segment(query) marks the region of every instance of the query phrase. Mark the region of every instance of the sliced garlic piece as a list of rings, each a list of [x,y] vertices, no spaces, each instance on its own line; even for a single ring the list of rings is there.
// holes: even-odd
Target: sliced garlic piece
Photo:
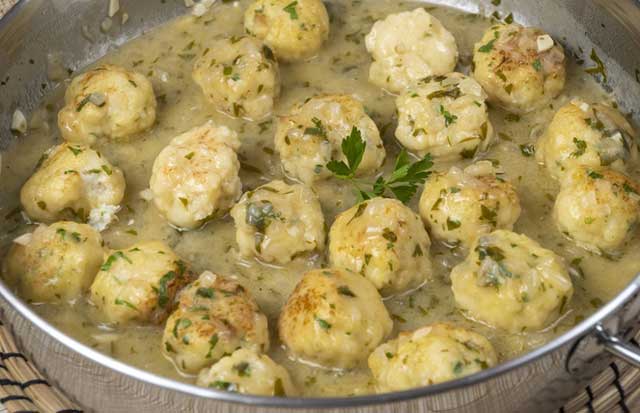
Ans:
[[[31,242],[32,238],[32,233],[26,233],[14,239],[13,242],[20,245],[25,246],[26,246]]]
[[[11,126],[11,130],[15,132],[19,132],[21,134],[26,134],[28,127],[26,117],[20,109],[16,109],[13,114],[12,119]]]
[[[541,53],[551,49],[554,45],[554,40],[549,35],[545,34],[537,37],[537,44],[538,52]]]
[[[109,17],[113,17],[119,10],[120,8],[120,4],[119,0],[110,0],[109,3],[108,11],[108,15]]]

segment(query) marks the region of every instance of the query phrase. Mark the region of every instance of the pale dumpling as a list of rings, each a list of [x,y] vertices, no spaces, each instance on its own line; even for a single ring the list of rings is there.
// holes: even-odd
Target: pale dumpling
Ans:
[[[210,102],[219,110],[236,117],[242,117],[251,120],[260,120],[270,115],[280,91],[279,68],[272,51],[257,38],[247,36],[218,39],[209,43],[194,65],[193,74],[194,81],[199,85]]]
[[[362,160],[357,170],[358,175],[365,175],[374,173],[381,167],[386,153],[376,124],[365,112],[363,104],[350,95],[326,95],[312,98],[294,108],[288,116],[279,117],[275,137],[275,148],[279,154],[285,173],[309,185],[315,181],[325,179],[333,175],[325,166],[331,160],[346,160],[341,150],[342,141],[356,129],[366,144]]]
[[[514,113],[527,113],[541,108],[547,105],[562,92],[565,84],[566,70],[565,54],[562,46],[542,30],[513,24],[499,24],[488,29],[474,48],[473,62],[474,66],[473,75],[488,94],[490,102]]]
[[[100,231],[105,229],[117,211],[124,195],[126,185],[123,173],[98,152],[86,146],[64,143],[50,149],[44,154],[36,172],[29,178],[22,188],[20,194],[21,203],[27,214],[33,220],[49,223],[57,220],[74,218],[83,221],[89,220],[90,224]]]
[[[610,253],[615,254],[634,233],[640,220],[640,186],[628,177],[616,171],[604,168],[590,168],[582,166],[571,169],[565,176],[561,183],[561,190],[556,199],[553,212],[553,217],[559,231],[572,239],[579,245],[591,251],[598,253]]]
[[[373,60],[369,72],[369,81],[374,84],[393,93],[399,93],[419,80],[431,76],[443,75],[453,71],[457,63],[458,57],[458,50],[455,38],[442,24],[439,20],[421,8],[389,15],[383,20],[377,21],[365,38],[366,49],[372,56]]]
[[[280,338],[292,356],[297,359],[331,368],[351,368],[361,365],[367,358],[370,353],[392,330],[393,323],[375,287],[366,279],[360,275],[349,271],[336,269],[317,269],[306,272],[285,305],[279,319],[279,332]]]
[[[328,14],[324,4],[321,0],[257,0],[246,9],[244,17],[244,26],[247,33],[263,40],[273,51],[278,58],[287,61],[299,61],[312,57],[317,54],[323,43],[328,39],[330,27]]]
[[[329,260],[332,266],[352,271],[361,275],[373,284],[384,295],[399,293],[418,286],[431,277],[432,270],[429,251],[430,239],[418,215],[398,200],[383,198],[375,198],[363,202],[343,212],[337,217],[330,230]]]
[[[189,374],[195,374],[233,352],[239,348],[247,348],[259,352],[267,351],[269,347],[269,336],[266,316],[262,314],[250,293],[240,284],[229,278],[205,271],[191,284],[180,292],[177,308],[167,320],[162,340],[162,350],[164,355],[171,360],[180,371]]]
[[[240,166],[236,152],[240,145],[237,134],[226,126],[217,126],[210,121],[176,137],[163,149],[154,161],[150,183],[154,204],[173,226],[185,229],[194,229],[211,219],[226,213],[241,195],[241,182],[238,174]]]
[[[231,211],[236,227],[236,240],[241,254],[246,257],[256,256],[262,261],[286,264],[298,255],[307,252],[324,250],[325,240],[324,218],[318,197],[310,188],[300,184],[289,185],[282,181],[277,179],[244,194]]]
[[[197,385],[214,389],[247,394],[282,397],[289,396],[296,396],[298,392],[286,369],[275,362],[268,356],[252,350],[242,348],[223,358],[210,368],[201,371],[197,379]]]
[[[615,109],[601,104],[589,104],[579,99],[575,99],[559,109],[554,116],[545,133],[538,141],[536,149],[536,157],[539,162],[544,164],[551,175],[556,179],[561,179],[571,168],[581,165],[594,168],[605,166],[623,172],[638,160],[638,149],[636,143],[636,133],[621,113]]]
[[[174,299],[178,291],[190,281],[191,275],[183,261],[162,241],[147,241],[135,244],[128,248],[110,251],[107,255],[91,287],[91,301],[98,309],[106,321],[115,324],[125,324],[131,322],[158,324],[164,322],[174,306]]]
[[[553,252],[542,247],[538,243],[524,235],[505,230],[498,230],[478,238],[464,261],[453,268],[450,276],[456,305],[471,319],[513,333],[537,331],[544,327],[564,313],[573,293],[573,286],[564,260]]]
[[[446,173],[434,173],[426,181],[419,205],[420,215],[433,237],[451,246],[461,246],[467,248],[480,236],[498,229],[512,229],[520,214],[521,210],[518,196],[513,187],[489,161],[479,161],[463,169],[453,165]]]
[[[405,390],[439,383],[464,377],[494,366],[497,362],[496,353],[492,345],[484,336],[465,329],[442,323],[425,326],[413,331],[401,332],[397,338],[378,346],[368,359],[368,363],[376,383],[376,389],[379,393]]]
[[[493,138],[493,128],[488,115],[488,108],[485,102],[487,97],[481,86],[472,78],[459,73],[452,73],[447,75],[427,77],[407,89],[396,99],[398,114],[398,126],[394,134],[402,145],[410,151],[422,156],[429,153],[436,159],[456,160],[462,158],[472,158],[479,152],[485,151],[489,146]]]
[[[61,221],[48,226],[44,225],[38,226],[33,233],[25,234],[15,240],[4,261],[4,278],[14,285],[21,297],[33,302],[51,302],[75,300],[88,290],[102,263],[104,251],[100,234],[90,226],[73,222]]]
[[[114,65],[102,65],[74,78],[65,93],[65,105],[58,115],[58,125],[63,138],[69,142],[90,145],[99,139],[112,140],[123,140],[148,129],[153,125],[156,117],[156,100],[151,82],[142,74]]]

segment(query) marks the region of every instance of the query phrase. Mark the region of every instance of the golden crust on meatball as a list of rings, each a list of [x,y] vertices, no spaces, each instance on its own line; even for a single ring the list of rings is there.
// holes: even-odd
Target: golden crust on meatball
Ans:
[[[438,323],[422,327],[412,332],[401,332],[398,337],[377,347],[369,357],[368,363],[376,382],[377,392],[392,392],[435,384],[464,377],[494,366],[497,362],[496,353],[491,343],[481,335],[465,329],[442,323]]]
[[[342,141],[356,129],[366,144],[362,160],[357,170],[358,175],[370,174],[380,169],[386,154],[376,123],[367,115],[361,102],[349,95],[325,95],[311,98],[293,109],[288,115],[278,118],[277,128],[275,136],[275,149],[279,154],[285,173],[309,185],[315,181],[329,178],[332,174],[325,166],[330,160],[346,160],[341,149]]]
[[[269,336],[266,317],[262,314],[250,293],[241,285],[232,279],[205,271],[200,275],[198,279],[181,291],[177,308],[171,315],[166,323],[162,341],[162,351],[167,358],[173,361],[177,368],[186,373],[194,374],[240,348],[248,348],[258,352],[268,351],[269,345]]]
[[[100,234],[88,225],[73,222],[61,221],[48,226],[44,225],[38,226],[33,233],[23,235],[14,242],[3,263],[5,279],[15,286],[20,296],[35,302],[68,301],[76,299],[88,290],[102,263],[104,251]]]
[[[381,198],[376,198],[363,202],[343,212],[337,217],[330,230],[330,239],[329,254],[331,265],[361,274],[385,295],[399,293],[418,286],[431,277],[431,264],[429,252],[430,239],[418,215],[398,200]]]
[[[160,153],[154,161],[150,183],[154,204],[172,225],[181,228],[194,229],[211,219],[226,213],[241,195],[241,182],[238,174],[240,167],[236,152],[240,145],[236,133],[225,126],[216,126],[211,121],[175,137]]]
[[[573,286],[564,260],[553,252],[544,248],[528,237],[504,230],[498,230],[478,238],[472,246],[467,258],[453,269],[450,276],[456,305],[471,319],[514,333],[539,330],[565,312],[566,306],[573,294]]]
[[[266,355],[247,349],[239,349],[232,354],[223,358],[210,368],[201,370],[196,383],[201,386],[219,390],[264,396],[289,397],[299,395],[297,390],[285,368],[279,365]]]
[[[278,326],[280,338],[292,356],[297,359],[330,368],[353,368],[365,361],[369,354],[391,331],[393,324],[379,294],[373,285],[362,276],[348,271],[335,269],[318,269],[307,272],[298,284],[286,303],[280,316]]]
[[[232,116],[247,118],[251,120],[260,120],[270,115],[280,91],[279,68],[272,51],[258,39],[248,36],[234,37],[219,39],[210,43],[194,64],[193,75],[194,81],[199,85],[210,102],[218,109]]]
[[[114,324],[125,324],[131,322],[158,324],[164,322],[174,306],[174,299],[178,291],[191,280],[191,274],[184,262],[162,241],[148,241],[135,244],[128,248],[111,251],[106,257],[91,287],[91,301],[100,311],[105,320]]]
[[[600,104],[589,104],[579,99],[575,99],[558,110],[548,127],[544,135],[539,139],[536,149],[536,157],[539,162],[544,164],[551,175],[556,179],[560,179],[573,168],[577,166],[585,166],[593,168],[608,167],[625,173],[629,166],[635,164],[638,158],[638,148],[636,144],[636,133],[624,117],[616,109]]]
[[[322,0],[257,0],[245,10],[244,23],[246,32],[263,40],[273,51],[278,58],[287,61],[300,61],[314,56],[328,38],[330,28],[328,14]]]
[[[561,184],[561,190],[556,199],[553,212],[553,217],[559,231],[572,239],[580,246],[594,252],[615,254],[633,235],[640,220],[640,185],[621,173],[605,168],[591,168],[582,166],[571,169],[565,176]]]
[[[117,140],[128,138],[152,127],[156,117],[156,100],[151,83],[144,75],[113,65],[102,65],[74,78],[65,93],[65,105],[58,115],[58,125],[64,139],[70,142],[91,145],[98,139]]]
[[[29,217],[35,220],[49,223],[61,219],[77,219],[83,221],[90,219],[93,226],[102,231],[108,224],[91,220],[93,211],[99,211],[106,208],[116,212],[124,195],[126,183],[122,171],[113,165],[99,153],[86,146],[64,143],[50,149],[43,155],[36,171],[23,186],[20,193],[21,204]]]
[[[462,246],[467,248],[480,236],[498,229],[511,230],[520,215],[521,209],[518,196],[514,188],[492,165],[490,161],[479,161],[463,170],[455,166],[450,168],[448,172],[432,174],[426,181],[419,205],[420,213],[432,236],[452,246]]]
[[[325,239],[324,218],[317,195],[311,189],[300,184],[289,185],[282,181],[276,180],[270,182],[244,194],[238,203],[232,208],[231,215],[235,221],[236,231],[236,239],[241,254],[246,257],[255,256],[266,262],[287,263],[300,254],[316,250],[320,251],[324,250]]]
[[[499,24],[488,29],[480,41],[475,45],[473,58],[475,79],[481,84],[489,96],[489,101],[515,113],[526,113],[543,107],[562,92],[565,82],[566,72],[564,51],[561,45],[540,29],[525,27],[515,24]]]
[[[452,160],[463,158],[472,158],[479,152],[484,152],[489,146],[493,138],[493,128],[488,115],[488,108],[485,102],[487,97],[482,88],[474,79],[458,73],[425,78],[407,89],[395,100],[398,111],[398,126],[394,134],[408,150],[423,156],[429,152],[434,158]]]
[[[399,93],[419,80],[429,76],[444,75],[454,70],[458,59],[458,50],[455,38],[441,23],[438,19],[428,13],[422,7],[412,10],[389,15],[383,20],[377,21],[365,38],[365,46],[373,59],[369,73],[370,82],[393,93]]]

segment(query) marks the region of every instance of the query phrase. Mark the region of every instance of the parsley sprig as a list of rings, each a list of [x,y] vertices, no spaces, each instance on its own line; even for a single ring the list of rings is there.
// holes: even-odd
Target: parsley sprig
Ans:
[[[394,169],[389,177],[380,176],[373,184],[370,190],[366,189],[371,184],[355,179],[357,169],[362,161],[366,147],[366,141],[362,139],[361,132],[354,126],[348,136],[343,139],[341,146],[342,151],[347,161],[331,160],[326,166],[338,179],[348,181],[354,186],[361,201],[391,194],[405,204],[411,200],[417,191],[419,185],[423,184],[431,173],[430,168],[434,165],[429,153],[422,159],[412,163],[407,152],[403,149],[396,158]]]

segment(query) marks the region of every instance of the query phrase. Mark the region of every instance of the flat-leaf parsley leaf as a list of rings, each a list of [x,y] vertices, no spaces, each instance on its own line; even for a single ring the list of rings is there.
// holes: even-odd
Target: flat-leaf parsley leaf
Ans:
[[[355,178],[356,171],[362,160],[366,147],[366,142],[362,139],[360,131],[354,126],[351,132],[342,142],[342,152],[348,162],[332,160],[325,166],[339,179],[349,181],[354,185],[361,201],[380,196],[384,196],[390,193],[403,203],[409,202],[415,194],[419,185],[423,183],[431,173],[429,170],[433,165],[430,154],[412,164],[406,150],[402,150],[397,157],[393,172],[388,178],[381,176],[374,182],[371,190],[361,189],[365,185],[371,185],[363,182],[358,182]]]

